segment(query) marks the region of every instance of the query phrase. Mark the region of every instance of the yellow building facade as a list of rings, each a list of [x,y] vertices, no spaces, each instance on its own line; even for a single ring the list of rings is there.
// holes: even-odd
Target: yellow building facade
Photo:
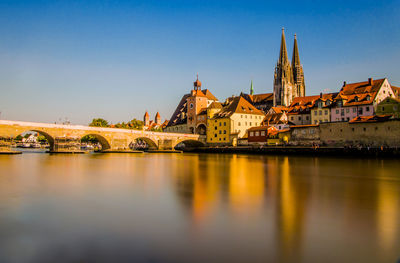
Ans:
[[[207,114],[207,144],[236,145],[237,139],[247,137],[247,130],[252,127],[260,126],[265,116],[264,113],[257,109],[242,97],[236,97],[224,107],[220,108],[211,108],[212,104],[208,109]]]

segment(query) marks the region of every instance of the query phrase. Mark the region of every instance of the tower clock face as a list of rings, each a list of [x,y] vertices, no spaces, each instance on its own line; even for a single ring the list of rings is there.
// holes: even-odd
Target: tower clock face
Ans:
[[[193,103],[190,103],[190,109],[193,109],[194,106]]]

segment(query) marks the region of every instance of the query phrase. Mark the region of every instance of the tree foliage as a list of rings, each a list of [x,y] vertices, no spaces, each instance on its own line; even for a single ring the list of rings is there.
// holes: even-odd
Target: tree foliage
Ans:
[[[81,140],[81,142],[88,143],[92,143],[94,144],[98,142],[97,138],[95,136],[91,135],[88,135],[84,136]]]
[[[109,125],[108,121],[102,118],[94,118],[90,124],[89,125],[89,126],[100,127],[109,127]]]

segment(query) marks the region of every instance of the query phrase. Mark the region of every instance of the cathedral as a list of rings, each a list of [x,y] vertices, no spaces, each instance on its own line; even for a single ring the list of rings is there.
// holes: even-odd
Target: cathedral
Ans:
[[[296,35],[295,35],[294,39],[294,43],[292,59],[291,64],[288,58],[288,54],[286,46],[286,42],[285,38],[284,29],[282,29],[282,33],[280,50],[279,57],[277,64],[275,68],[274,77],[274,106],[289,106],[295,97],[301,97],[305,96],[305,86],[303,68],[300,63],[300,59]]]

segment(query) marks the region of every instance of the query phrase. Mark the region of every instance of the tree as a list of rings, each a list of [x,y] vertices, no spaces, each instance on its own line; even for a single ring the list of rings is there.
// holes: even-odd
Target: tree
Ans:
[[[98,139],[92,135],[88,135],[84,136],[81,140],[81,142],[88,143],[90,143],[94,144],[98,142]]]
[[[107,120],[100,118],[94,118],[90,124],[89,125],[89,126],[100,127],[109,127],[109,124]]]
[[[151,131],[158,132],[162,132],[163,131],[161,127],[156,127],[158,128],[151,128]]]
[[[15,138],[16,141],[22,141],[23,138],[22,135],[17,135]]]
[[[129,122],[130,126],[132,129],[141,130],[143,129],[143,125],[144,125],[143,121],[135,119],[134,119]]]

